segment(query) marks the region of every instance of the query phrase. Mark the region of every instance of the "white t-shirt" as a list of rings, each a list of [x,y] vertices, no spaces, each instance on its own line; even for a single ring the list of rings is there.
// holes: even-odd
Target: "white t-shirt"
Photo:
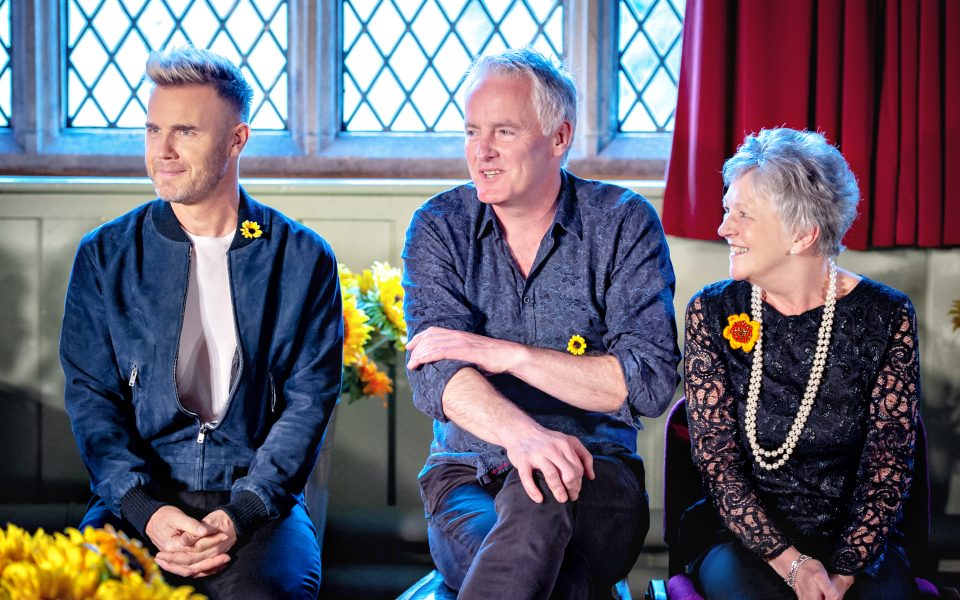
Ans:
[[[190,275],[176,367],[176,376],[179,399],[185,408],[197,413],[206,424],[218,421],[226,404],[233,376],[233,367],[237,346],[233,307],[228,270],[227,251],[234,237],[233,232],[221,237],[202,237],[185,232],[194,244],[190,268]]]

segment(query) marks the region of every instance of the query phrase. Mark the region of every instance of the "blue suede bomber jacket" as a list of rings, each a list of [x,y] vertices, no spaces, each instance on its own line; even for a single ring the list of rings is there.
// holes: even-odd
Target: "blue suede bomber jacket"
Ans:
[[[328,244],[315,232],[256,202],[241,190],[237,233],[228,252],[232,307],[238,342],[235,372],[225,410],[216,424],[206,425],[179,402],[175,379],[177,355],[193,248],[168,203],[156,199],[88,233],[80,243],[67,292],[60,350],[65,379],[65,403],[94,491],[110,509],[143,532],[147,521],[172,491],[231,491],[231,500],[223,509],[232,517],[240,534],[284,513],[299,498],[318,455],[320,442],[340,391],[343,327],[336,259]],[[238,226],[245,221],[257,222],[262,234],[257,238],[241,236]]]

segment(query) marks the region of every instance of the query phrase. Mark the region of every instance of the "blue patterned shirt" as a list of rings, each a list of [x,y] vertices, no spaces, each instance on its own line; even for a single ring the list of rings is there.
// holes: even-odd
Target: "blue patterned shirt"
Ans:
[[[410,337],[432,326],[471,332],[497,339],[565,352],[573,334],[585,338],[587,355],[614,355],[623,369],[628,395],[620,409],[609,413],[590,412],[567,404],[508,374],[488,376],[491,384],[545,428],[577,436],[591,453],[606,455],[635,450],[640,417],[658,417],[670,402],[679,379],[676,368],[679,361],[673,305],[674,274],[662,228],[654,208],[644,198],[622,187],[580,179],[564,170],[558,206],[553,223],[542,240],[529,274],[525,279],[513,259],[492,208],[478,201],[474,184],[463,185],[434,196],[415,213],[408,231],[404,252],[405,314]],[[415,405],[434,420],[434,439],[424,472],[437,463],[473,464],[481,481],[509,466],[504,448],[483,441],[450,421],[442,411],[442,394],[450,378],[469,363],[444,359],[408,372]]]

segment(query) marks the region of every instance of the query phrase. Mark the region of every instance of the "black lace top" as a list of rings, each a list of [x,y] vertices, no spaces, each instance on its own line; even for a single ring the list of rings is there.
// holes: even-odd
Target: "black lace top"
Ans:
[[[831,573],[874,572],[882,560],[888,537],[900,518],[901,506],[911,480],[919,391],[919,357],[914,307],[903,293],[865,278],[846,296],[838,300],[825,372],[813,409],[790,460],[778,470],[766,471],[755,462],[742,427],[753,354],[734,349],[721,335],[730,315],[750,312],[750,283],[726,281],[707,286],[692,298],[687,310],[685,348],[685,386],[693,452],[708,495],[725,526],[748,548],[765,559],[773,558],[792,544],[809,553],[816,551]],[[796,316],[785,316],[763,303],[763,376],[757,418],[757,436],[760,446],[769,450],[782,444],[796,414],[808,380],[823,308],[819,307]]]

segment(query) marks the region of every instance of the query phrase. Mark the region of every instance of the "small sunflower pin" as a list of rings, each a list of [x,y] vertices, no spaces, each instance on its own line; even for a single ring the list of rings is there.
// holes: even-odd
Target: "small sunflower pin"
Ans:
[[[575,334],[568,340],[567,351],[574,355],[584,355],[587,345],[585,340],[582,336]]]
[[[728,316],[728,325],[724,328],[722,336],[729,341],[730,345],[734,350],[741,349],[747,353],[751,352],[760,335],[760,323],[756,321],[751,320],[749,316],[743,312],[738,315],[732,315]]]
[[[244,237],[250,239],[262,237],[262,232],[258,223],[254,221],[244,220],[241,225],[241,232]]]

